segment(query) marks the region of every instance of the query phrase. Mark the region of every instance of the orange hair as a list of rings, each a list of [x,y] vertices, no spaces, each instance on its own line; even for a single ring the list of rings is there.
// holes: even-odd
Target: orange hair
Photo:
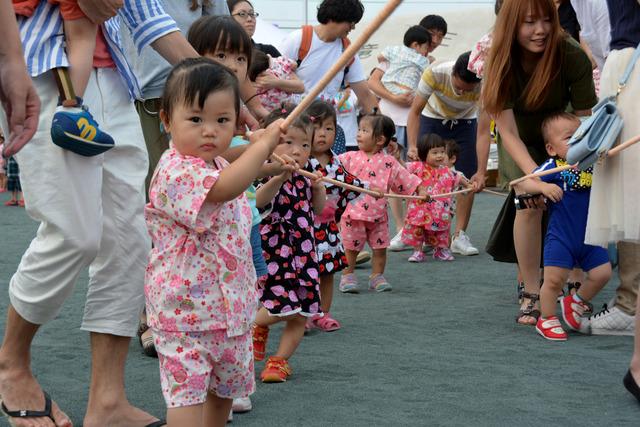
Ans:
[[[522,57],[522,48],[517,40],[519,30],[528,14],[533,15],[533,19],[548,17],[551,21],[551,30],[548,36],[546,48],[536,65],[530,80],[523,91],[524,105],[527,110],[535,110],[541,107],[546,99],[552,82],[560,72],[562,56],[562,41],[566,36],[560,25],[558,14],[553,0],[504,0],[496,21],[493,33],[493,39],[485,70],[482,95],[482,102],[485,110],[492,114],[499,114],[504,108],[507,101],[511,94],[511,87],[516,64]]]

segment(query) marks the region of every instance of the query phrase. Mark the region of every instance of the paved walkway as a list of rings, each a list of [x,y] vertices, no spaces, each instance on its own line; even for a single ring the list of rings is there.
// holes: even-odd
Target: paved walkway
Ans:
[[[459,257],[453,263],[429,262],[419,265],[408,264],[406,252],[389,255],[387,277],[394,286],[393,292],[383,294],[337,295],[332,313],[343,323],[343,330],[331,333],[311,332],[291,362],[295,374],[287,384],[259,385],[253,399],[254,411],[235,416],[235,426],[331,426],[448,425],[501,426],[584,425],[640,426],[640,409],[621,384],[632,350],[632,337],[595,337],[572,335],[567,343],[550,343],[537,336],[532,328],[515,325],[514,317],[516,313],[514,267],[494,262],[485,254],[469,258]],[[58,319],[43,327],[35,342],[33,354],[35,374],[79,426],[86,403],[89,366],[88,335],[79,330],[87,278],[84,273]],[[0,205],[0,228],[3,242],[0,246],[0,281],[5,287],[0,302],[0,325],[3,329],[7,302],[6,286],[22,254],[36,230],[36,224],[27,217],[22,209]],[[128,395],[134,403],[158,415],[164,414],[164,403],[160,392],[157,360],[143,357],[136,342],[132,342],[127,368]],[[469,233],[478,247],[483,247],[503,198],[482,194],[477,199]],[[596,307],[610,299],[617,284],[616,278],[594,302]],[[274,328],[269,350],[276,348],[279,327]],[[366,268],[357,270],[363,282],[370,271]]]

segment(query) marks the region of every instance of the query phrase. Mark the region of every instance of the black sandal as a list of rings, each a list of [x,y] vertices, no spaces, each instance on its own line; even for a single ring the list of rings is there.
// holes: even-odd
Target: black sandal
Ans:
[[[143,339],[142,336],[145,332],[149,330],[149,326],[145,323],[141,322],[139,326],[137,334],[139,339],[140,344],[142,347],[142,351],[146,356],[156,358],[158,357],[157,352],[154,345],[153,336],[148,337]]]
[[[540,316],[540,311],[537,309],[535,309],[535,304],[539,299],[539,294],[533,294],[523,291],[522,296],[523,299],[529,299],[529,302],[525,308],[519,310],[518,314],[515,319],[517,324],[526,325],[534,325],[529,323],[522,323],[518,321],[522,318],[527,316],[535,318],[536,322]]]
[[[0,406],[2,411],[7,418],[22,418],[20,419],[29,418],[49,418],[56,423],[52,415],[52,402],[50,396],[45,392],[43,392],[45,400],[45,406],[44,410],[40,411],[28,410],[16,410],[12,411],[7,408],[3,401]],[[9,421],[12,426],[11,420]]]

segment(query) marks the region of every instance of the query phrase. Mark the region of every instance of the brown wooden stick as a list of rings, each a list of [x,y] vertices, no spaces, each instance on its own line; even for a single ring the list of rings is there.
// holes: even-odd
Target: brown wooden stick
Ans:
[[[640,135],[638,135],[618,145],[611,149],[606,153],[606,157],[609,157],[617,155],[621,151],[636,143],[640,142]]]
[[[489,190],[485,188],[482,191],[487,193],[490,194],[503,197],[507,197],[509,195],[506,193],[499,192],[497,191]]]
[[[571,169],[577,167],[579,163],[572,165],[566,165],[553,168],[548,170],[540,171],[526,175],[520,178],[514,180],[509,183],[510,186],[513,186],[528,179],[538,177],[549,175]]]
[[[285,132],[291,123],[310,105],[337,74],[343,70],[352,57],[354,57],[360,49],[368,40],[371,36],[384,22],[400,4],[403,0],[389,0],[385,6],[369,24],[358,38],[345,49],[341,56],[325,74],[322,78],[309,92],[293,111],[289,115],[281,126],[282,131]]]
[[[474,191],[474,188],[469,187],[471,188],[468,188],[456,191],[445,193],[433,195],[430,195],[430,198],[433,199],[440,198],[444,198],[460,194],[470,193],[468,192]]]

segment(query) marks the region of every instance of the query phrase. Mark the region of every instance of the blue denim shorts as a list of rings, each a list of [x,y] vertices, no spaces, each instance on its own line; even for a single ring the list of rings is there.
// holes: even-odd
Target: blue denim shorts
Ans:
[[[258,223],[252,227],[251,231],[250,240],[252,251],[253,262],[257,278],[267,274],[268,270],[263,256],[261,244],[261,237]]]

